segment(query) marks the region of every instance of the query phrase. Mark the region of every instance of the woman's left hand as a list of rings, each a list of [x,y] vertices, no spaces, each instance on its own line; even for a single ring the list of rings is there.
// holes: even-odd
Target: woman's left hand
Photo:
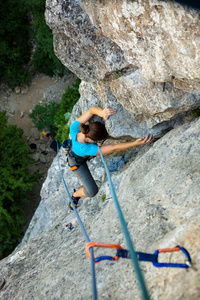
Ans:
[[[109,117],[117,112],[116,109],[110,107],[106,107],[102,112],[103,112],[103,116],[102,117],[106,120],[108,120]]]

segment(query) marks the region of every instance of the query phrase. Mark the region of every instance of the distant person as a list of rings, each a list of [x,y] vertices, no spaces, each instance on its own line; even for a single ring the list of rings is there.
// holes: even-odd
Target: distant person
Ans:
[[[97,143],[102,141],[106,139],[108,135],[105,125],[100,122],[92,122],[87,125],[86,123],[95,115],[102,117],[105,121],[109,119],[108,118],[116,113],[115,109],[108,107],[102,109],[97,106],[93,106],[80,117],[75,121],[72,124],[70,128],[70,134],[72,142],[72,148],[69,152],[68,159],[68,163],[71,169],[78,177],[82,183],[83,186],[73,193],[72,197],[75,207],[77,207],[79,199],[82,197],[94,197],[98,191],[98,187],[89,170],[86,162],[93,157],[100,156],[99,148],[101,149],[103,155],[110,154],[115,152],[124,150],[140,145],[147,144],[153,140],[153,136],[149,134],[145,137],[139,138],[134,141],[120,143],[113,145],[103,145],[99,147]],[[70,202],[70,208],[73,209]]]

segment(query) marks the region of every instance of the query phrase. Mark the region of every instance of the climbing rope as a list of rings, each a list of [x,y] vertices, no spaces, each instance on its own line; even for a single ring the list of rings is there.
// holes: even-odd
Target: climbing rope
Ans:
[[[102,161],[104,165],[108,179],[111,191],[111,192],[115,205],[118,215],[121,225],[122,230],[125,236],[126,241],[131,257],[138,279],[142,293],[143,298],[144,300],[148,300],[149,298],[145,284],[142,273],[139,266],[137,258],[137,255],[134,249],[132,241],[126,225],[119,203],[114,189],[109,171],[105,161],[101,150],[99,146],[99,149]]]
[[[59,145],[57,140],[57,152],[58,164],[59,168],[63,183],[69,199],[73,208],[74,212],[76,216],[82,231],[87,243],[91,242],[88,236],[84,226],[79,215],[75,206],[73,202],[70,194],[64,179],[61,169],[59,161]],[[90,250],[91,260],[91,269],[92,281],[93,299],[96,300],[97,300],[97,296],[96,281],[95,272],[94,255],[92,247]]]
[[[186,249],[180,246],[177,246],[173,248],[164,249],[156,250],[154,254],[151,254],[139,252],[135,252],[126,224],[114,189],[109,171],[105,161],[100,147],[99,148],[101,158],[105,168],[109,183],[112,195],[121,225],[122,230],[125,236],[127,245],[129,250],[124,249],[119,245],[112,245],[112,247],[118,249],[115,257],[101,257],[96,259],[95,262],[100,262],[102,259],[117,260],[121,257],[128,258],[132,259],[133,264],[136,272],[142,293],[142,296],[144,300],[150,299],[149,298],[143,277],[143,276],[138,263],[138,260],[145,261],[151,261],[155,267],[168,267],[189,268],[191,265],[191,259],[189,254]],[[185,254],[187,260],[185,264],[169,263],[158,263],[158,254],[162,252],[168,252],[181,251]],[[94,246],[90,244],[90,246],[86,245],[86,252],[88,256],[88,250]],[[99,243],[100,247],[106,247]]]

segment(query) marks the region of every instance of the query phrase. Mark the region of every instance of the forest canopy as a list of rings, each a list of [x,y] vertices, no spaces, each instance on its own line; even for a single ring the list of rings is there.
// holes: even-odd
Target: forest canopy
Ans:
[[[22,216],[23,208],[23,204],[27,201],[26,196],[26,192],[32,188],[38,181],[41,176],[38,171],[31,174],[27,171],[27,166],[34,163],[34,160],[29,157],[29,148],[22,139],[23,130],[14,125],[7,125],[6,111],[0,111],[0,188],[1,191],[0,196],[0,258],[9,254],[19,242],[19,239],[22,234],[22,228],[23,220]]]
[[[39,72],[49,76],[57,75],[62,77],[67,70],[61,63],[55,55],[53,49],[53,38],[51,30],[46,24],[44,15],[45,7],[45,0],[8,0],[0,2],[0,9],[1,13],[0,24],[0,78],[6,82],[11,87],[28,83],[35,72]]]

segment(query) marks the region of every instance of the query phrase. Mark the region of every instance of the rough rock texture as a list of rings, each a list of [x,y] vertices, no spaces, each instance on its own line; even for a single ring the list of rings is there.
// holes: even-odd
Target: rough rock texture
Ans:
[[[90,1],[80,0],[81,7],[88,13],[93,24],[107,37],[117,44],[123,50],[126,61],[131,65],[136,66],[140,69],[143,76],[151,81],[162,82],[172,81],[173,78],[180,79],[180,86],[191,88],[188,82],[184,83],[184,79],[194,80],[194,86],[199,90],[200,68],[200,55],[199,48],[200,44],[199,25],[199,14],[194,10],[185,7],[172,1],[143,0],[131,1],[126,1],[122,0],[116,1],[108,0],[110,1]]]
[[[174,125],[175,119],[182,112],[190,110],[200,105],[200,53],[199,49],[200,43],[200,25],[198,12],[171,1],[144,0],[132,1],[119,0],[115,1],[58,0],[54,1],[46,1],[46,20],[53,32],[55,53],[65,66],[71,70],[79,77],[88,83],[83,86],[81,96],[87,101],[89,92],[95,95],[102,106],[109,105],[120,107],[120,111],[129,122],[118,126],[119,118],[113,118],[113,125],[109,126],[113,136],[126,135],[137,137],[144,134],[150,130],[155,135]],[[179,117],[177,122],[181,123],[183,116]],[[121,128],[121,132],[116,131],[117,126]]]
[[[136,250],[151,253],[159,248],[172,247],[178,244],[186,248],[190,252],[193,263],[193,270],[157,268],[146,262],[140,263],[151,299],[190,299],[197,300],[200,296],[199,284],[200,276],[200,248],[199,244],[200,234],[200,204],[199,200],[200,186],[199,146],[200,140],[200,118],[195,121],[184,125],[172,130],[152,145],[140,148],[145,152],[132,154],[128,163],[120,166],[117,172],[113,172],[112,179]],[[24,299],[92,299],[92,294],[90,274],[90,265],[84,249],[85,241],[74,214],[61,202],[66,200],[65,192],[59,176],[59,172],[54,161],[42,193],[50,193],[45,201],[53,221],[51,229],[37,236],[24,245],[20,247],[11,255],[0,262],[1,277],[6,281],[0,292],[1,300]],[[111,243],[119,243],[126,249],[125,241],[115,209],[114,204],[110,197],[108,183],[106,178],[97,196],[92,199],[86,198],[81,204],[79,212],[91,241]],[[141,299],[140,294],[131,262],[122,258],[119,262],[102,262],[96,265],[97,286],[99,299]],[[184,257],[177,253],[160,257],[161,261],[184,261]],[[64,164],[65,160],[61,152],[60,158],[64,176],[71,192],[71,180],[67,169]],[[74,229],[68,233],[65,227],[67,222],[72,222]],[[111,254],[103,250],[96,250],[94,255]],[[106,194],[106,201],[102,202],[101,197]],[[97,167],[101,168],[99,160]],[[51,181],[51,187],[47,188]]]
[[[140,263],[151,299],[156,300],[186,299],[195,300],[200,299],[200,243],[200,171],[199,156],[200,134],[200,118],[190,123],[191,115],[183,112],[198,106],[200,101],[199,88],[199,13],[172,2],[151,0],[147,1],[119,1],[47,0],[46,11],[46,21],[53,30],[55,52],[62,62],[83,80],[80,88],[81,98],[74,108],[70,122],[92,105],[111,106],[117,108],[117,113],[106,122],[110,135],[117,137],[129,136],[136,137],[143,135],[148,131],[157,134],[170,127],[175,128],[153,143],[121,153],[116,157],[108,156],[107,161],[112,174],[113,183],[136,250],[152,253],[157,249],[181,245],[189,251],[194,266],[188,270],[165,268],[158,269],[146,262]],[[55,157],[41,192],[42,200],[33,218],[22,244],[11,255],[0,262],[0,272],[1,283],[0,298],[4,300],[55,299],[92,299],[90,264],[85,254],[85,241],[75,216],[68,208],[68,201]],[[118,243],[127,248],[112,199],[108,183],[99,157],[91,162],[90,167],[100,188],[98,194],[93,198],[81,199],[78,211],[91,241],[110,243]],[[115,263],[106,261],[96,265],[96,278],[99,299],[133,300],[142,299],[131,262],[124,258]],[[67,166],[64,154],[59,152],[61,168],[71,193],[81,185]],[[181,253],[161,255],[161,261],[185,261]],[[112,254],[107,250],[95,250],[95,256]],[[67,231],[65,225],[70,222],[74,225],[73,231]]]
[[[83,11],[76,1],[67,0],[67,1],[54,1],[46,1],[46,17],[48,20],[48,24],[52,29],[56,31],[56,35],[54,35],[54,49],[56,54],[64,65],[67,64],[72,71],[82,79],[90,81],[103,79],[105,75],[128,66],[123,55],[123,51],[114,43],[106,37],[101,35],[101,33],[92,23],[87,13]]]
[[[168,129],[184,123],[193,116],[189,113],[183,113],[186,111],[200,104],[200,95],[188,94],[180,90],[176,90],[176,95],[172,96],[174,89],[170,83],[166,83],[166,93],[161,92],[157,86],[150,90],[144,83],[148,81],[140,81],[140,73],[137,69],[109,83],[104,81],[105,82],[90,83],[82,82],[80,87],[81,99],[77,105],[79,108],[79,114],[77,111],[77,115],[80,115],[93,105],[98,105],[102,107],[110,106],[117,109],[117,113],[105,123],[111,136],[115,137],[126,136],[131,136],[135,138],[143,136],[149,132],[152,134],[157,135]],[[178,117],[174,116],[178,113]]]

